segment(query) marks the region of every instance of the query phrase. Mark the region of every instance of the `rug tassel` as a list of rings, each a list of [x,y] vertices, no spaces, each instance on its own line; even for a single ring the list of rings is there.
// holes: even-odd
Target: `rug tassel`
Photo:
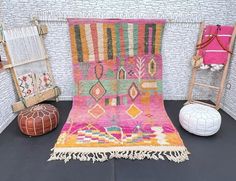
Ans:
[[[165,151],[137,151],[133,150],[129,151],[119,151],[101,152],[90,152],[86,153],[80,152],[55,152],[55,150],[54,149],[48,161],[57,160],[64,160],[65,163],[72,159],[75,160],[86,161],[90,161],[90,159],[93,163],[97,161],[102,162],[103,162],[109,159],[116,158],[121,158],[135,160],[135,159],[140,160],[146,159],[163,160],[166,158],[171,161],[178,163],[188,160],[188,154],[190,154],[187,150],[186,148],[181,150]]]

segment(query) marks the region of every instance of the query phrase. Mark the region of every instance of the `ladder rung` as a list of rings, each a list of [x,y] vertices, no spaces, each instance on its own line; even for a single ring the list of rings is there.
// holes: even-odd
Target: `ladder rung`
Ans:
[[[190,102],[192,103],[196,103],[208,106],[215,108],[216,108],[216,106],[212,104],[207,103],[200,101],[194,100]]]
[[[194,85],[196,85],[200,86],[214,89],[219,90],[221,88],[218,87],[205,84],[198,83],[194,83]]]

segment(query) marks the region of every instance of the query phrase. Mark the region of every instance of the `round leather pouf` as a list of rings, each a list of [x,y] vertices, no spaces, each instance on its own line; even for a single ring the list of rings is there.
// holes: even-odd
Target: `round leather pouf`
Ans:
[[[189,104],[185,106],[180,110],[179,119],[180,123],[183,128],[189,132],[199,136],[210,136],[214,134],[220,129],[221,123],[221,116],[219,112],[215,109],[211,107],[199,104]]]
[[[34,106],[33,106],[26,109],[20,112],[18,116],[18,124],[21,131],[23,133],[30,136],[37,136],[45,134],[51,131],[55,128],[57,127],[59,119],[59,113],[56,107],[53,106],[49,104],[39,104]]]

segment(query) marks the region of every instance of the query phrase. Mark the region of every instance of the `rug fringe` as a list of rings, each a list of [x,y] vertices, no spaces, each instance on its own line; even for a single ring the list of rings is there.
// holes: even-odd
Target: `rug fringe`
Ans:
[[[115,158],[121,158],[133,160],[153,159],[156,160],[165,160],[165,157],[166,158],[171,161],[178,163],[182,162],[186,160],[189,160],[188,155],[189,154],[190,154],[186,148],[181,150],[167,151],[134,151],[136,150],[128,151],[120,151],[100,152],[90,152],[86,153],[82,152],[71,152],[65,151],[67,152],[61,152],[57,151],[57,152],[53,151],[53,152],[48,160],[48,161],[57,160],[64,160],[65,163],[71,160],[71,159],[75,160],[86,161],[92,161],[93,163],[96,161],[103,162],[110,159]]]

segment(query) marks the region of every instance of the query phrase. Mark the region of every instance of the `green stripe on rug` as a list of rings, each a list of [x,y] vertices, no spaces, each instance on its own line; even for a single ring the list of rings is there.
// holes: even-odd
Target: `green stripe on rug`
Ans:
[[[152,52],[151,50],[152,54],[155,54],[155,46],[156,32],[156,24],[152,24]]]
[[[117,57],[120,57],[120,35],[119,31],[120,27],[120,24],[115,24],[115,28],[116,38],[116,43]]]
[[[113,52],[112,41],[112,37],[111,28],[107,28],[107,45],[108,59],[113,59]]]
[[[149,35],[148,37],[149,33],[149,24],[146,24],[145,27],[144,41],[144,51],[147,55],[148,53],[148,39]]]
[[[134,47],[133,45],[134,49],[134,55],[137,55],[138,53],[138,24],[134,24],[133,27],[133,39]]]
[[[75,34],[76,46],[77,44],[76,48],[77,47],[78,60],[79,62],[83,62],[83,56],[82,45],[81,40],[80,29],[79,25],[76,25],[74,26]]]
[[[127,24],[123,24],[124,39],[125,47],[125,53],[127,57],[129,54],[129,45],[128,30],[128,24],[126,23]]]

